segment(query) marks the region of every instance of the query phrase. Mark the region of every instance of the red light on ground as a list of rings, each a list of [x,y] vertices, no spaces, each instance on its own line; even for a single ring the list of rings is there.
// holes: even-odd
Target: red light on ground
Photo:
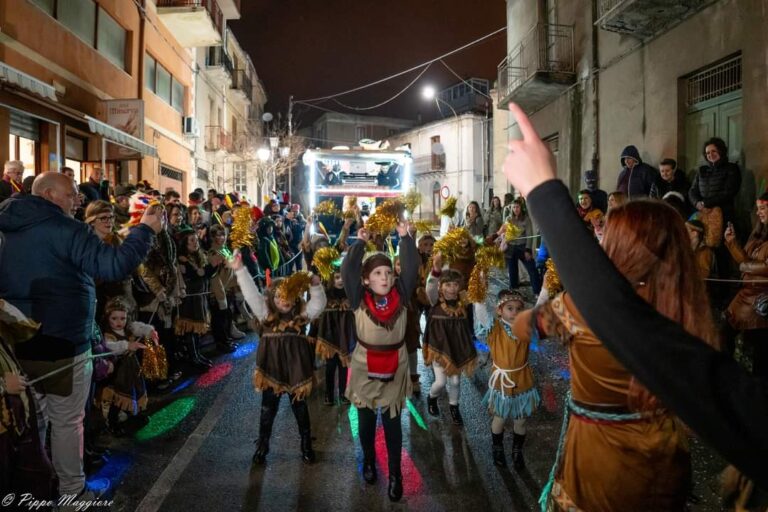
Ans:
[[[423,493],[424,483],[420,473],[409,454],[404,448],[401,453],[401,468],[403,479],[403,485],[404,495],[417,495]],[[378,424],[376,433],[375,446],[377,465],[384,477],[388,479],[388,460],[384,432],[382,426]]]
[[[230,373],[233,367],[232,362],[224,362],[214,366],[206,373],[196,380],[196,386],[200,388],[206,388],[212,386],[220,381]]]

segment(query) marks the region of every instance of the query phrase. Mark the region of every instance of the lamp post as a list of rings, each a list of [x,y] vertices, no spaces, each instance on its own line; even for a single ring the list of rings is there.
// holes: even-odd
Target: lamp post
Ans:
[[[456,172],[457,176],[457,180],[460,180],[461,164],[461,123],[457,113],[451,105],[438,97],[435,88],[432,86],[425,86],[422,90],[422,97],[429,101],[434,100],[437,107],[441,114],[440,105],[441,102],[450,108],[455,118],[457,129],[457,167]]]

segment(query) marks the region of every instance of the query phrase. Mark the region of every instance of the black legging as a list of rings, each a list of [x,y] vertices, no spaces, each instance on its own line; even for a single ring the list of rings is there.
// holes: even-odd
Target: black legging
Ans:
[[[388,410],[384,410],[381,415],[384,431],[387,451],[389,475],[402,477],[401,468],[402,434],[400,414],[391,419]],[[365,462],[371,462],[375,460],[375,442],[377,411],[367,408],[358,408],[358,427],[360,440],[364,456]]]
[[[335,395],[334,391],[335,387],[336,374],[338,373],[338,384],[339,396],[340,398],[344,396],[346,389],[348,369],[342,365],[341,360],[337,353],[331,358],[326,360],[325,374],[326,382],[326,399],[333,400]]]
[[[262,393],[260,424],[260,430],[259,437],[268,440],[271,436],[273,424],[278,411],[282,394],[275,394],[271,388],[267,388]],[[311,427],[309,411],[305,400],[294,400],[294,395],[289,394],[292,411],[296,419],[300,435],[305,436],[309,436]]]

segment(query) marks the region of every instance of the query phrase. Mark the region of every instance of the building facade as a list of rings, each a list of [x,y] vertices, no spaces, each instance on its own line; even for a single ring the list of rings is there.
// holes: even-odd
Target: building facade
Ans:
[[[336,113],[325,113],[313,123],[311,141],[316,147],[329,149],[335,146],[345,146],[352,147],[357,146],[360,140],[369,139],[377,141],[390,139],[393,135],[413,127],[415,122],[410,120],[375,116],[356,115]]]
[[[411,129],[389,138],[392,147],[410,144],[413,160],[413,177],[415,185],[422,195],[421,207],[414,214],[418,218],[436,221],[441,206],[449,196],[456,196],[459,209],[463,212],[470,201],[475,200],[481,202],[485,192],[490,186],[487,157],[489,137],[489,122],[485,115],[473,113],[463,113],[455,116],[451,114],[444,119]]]
[[[728,143],[730,160],[739,162],[744,183],[736,205],[743,213],[753,209],[755,195],[768,174],[768,148],[763,141],[768,125],[768,76],[764,58],[768,44],[768,10],[763,0],[693,0],[685,2],[663,2],[655,0],[602,0],[598,2],[545,0],[507,0],[508,55],[499,66],[494,136],[504,141],[520,135],[506,109],[508,101],[516,101],[530,114],[536,128],[557,154],[558,174],[575,192],[583,186],[583,171],[594,168],[599,171],[601,188],[609,192],[615,190],[620,167],[620,154],[625,145],[637,145],[643,160],[656,167],[663,158],[673,157],[689,175],[703,163],[702,144],[710,136],[719,136]],[[505,152],[498,140],[494,145],[494,188],[500,193],[508,190],[501,168]]]

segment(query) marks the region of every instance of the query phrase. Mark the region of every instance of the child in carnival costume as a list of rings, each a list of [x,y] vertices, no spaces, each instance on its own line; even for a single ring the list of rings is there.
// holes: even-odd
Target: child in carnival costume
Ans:
[[[525,420],[531,416],[540,403],[540,396],[534,385],[533,373],[529,365],[529,343],[520,340],[511,332],[516,316],[524,309],[524,299],[519,293],[503,289],[498,295],[495,320],[490,316],[485,304],[476,304],[475,309],[480,325],[484,327],[491,326],[487,340],[493,367],[483,402],[492,416],[491,427],[493,448],[492,452],[494,464],[500,467],[507,467],[503,445],[504,425],[507,420],[513,420],[513,440],[512,457],[515,469],[521,469],[525,467],[523,456],[523,446],[526,434]]]
[[[268,289],[266,297],[260,293],[254,281],[243,265],[238,252],[230,264],[234,270],[245,300],[260,323],[260,341],[256,356],[257,366],[253,379],[255,390],[262,393],[261,410],[257,448],[253,458],[254,463],[263,464],[269,451],[269,442],[275,417],[278,411],[280,399],[285,393],[289,396],[301,439],[302,460],[307,464],[315,462],[315,454],[312,448],[310,416],[306,401],[313,387],[315,351],[311,339],[304,334],[307,324],[322,313],[326,305],[326,298],[320,278],[305,272],[298,272],[287,278],[279,279],[267,284]],[[306,303],[302,297],[308,288],[311,298]]]
[[[433,255],[433,268],[427,280],[426,291],[432,305],[428,315],[423,350],[425,364],[433,367],[435,378],[429,393],[428,402],[428,412],[433,416],[440,416],[437,399],[447,384],[449,399],[449,407],[453,423],[458,426],[463,425],[463,419],[459,410],[460,380],[461,374],[471,375],[477,363],[477,354],[473,338],[473,317],[471,304],[467,301],[466,292],[460,290],[466,281],[460,272],[450,269],[443,269],[443,258],[438,250]]]

